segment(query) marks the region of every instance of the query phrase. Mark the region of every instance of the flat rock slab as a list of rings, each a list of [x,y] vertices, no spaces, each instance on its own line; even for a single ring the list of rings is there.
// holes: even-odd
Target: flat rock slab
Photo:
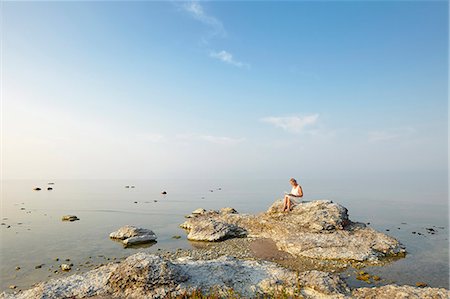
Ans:
[[[264,213],[257,215],[252,215],[211,211],[190,218],[180,226],[188,230],[193,240],[218,241],[214,236],[227,224],[240,228],[250,236],[268,238],[273,239],[279,249],[296,256],[320,259],[330,259],[378,262],[380,258],[388,256],[401,256],[405,254],[405,249],[396,239],[375,230],[362,223],[352,222],[348,217],[348,212],[346,208],[329,200],[319,200],[296,205],[291,212],[282,212],[282,201],[277,201]],[[221,223],[221,225],[214,225],[210,223]],[[228,237],[233,237],[231,233]]]
[[[353,298],[364,299],[391,299],[395,298],[422,299],[446,299],[450,298],[450,293],[448,290],[441,288],[420,288],[409,286],[386,285],[386,286],[371,288],[360,288],[353,290],[352,295]]]
[[[118,231],[112,232],[109,236],[110,238],[115,239],[122,240],[122,242],[125,246],[129,246],[137,244],[147,243],[151,242],[155,242],[157,238],[154,232],[148,229],[135,227],[136,226],[127,225],[122,227]]]

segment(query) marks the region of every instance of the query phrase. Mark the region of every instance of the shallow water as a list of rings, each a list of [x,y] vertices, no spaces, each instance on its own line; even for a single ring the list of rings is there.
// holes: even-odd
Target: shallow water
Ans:
[[[142,250],[151,252],[193,247],[186,239],[186,233],[177,226],[184,221],[184,216],[199,207],[214,209],[230,206],[244,213],[254,213],[266,210],[269,205],[285,191],[290,189],[286,179],[261,180],[139,180],[122,181],[92,180],[55,180],[52,191],[46,191],[48,181],[14,180],[2,181],[2,191],[1,222],[6,223],[0,227],[1,235],[1,290],[7,289],[9,285],[17,285],[19,289],[29,288],[33,283],[55,277],[73,274],[77,268],[84,272],[93,264],[105,263]],[[366,222],[376,229],[389,234],[400,240],[407,248],[407,256],[385,266],[365,268],[367,272],[383,277],[382,283],[413,284],[423,281],[434,287],[449,287],[448,222],[448,192],[446,178],[423,179],[399,177],[371,179],[353,178],[327,179],[304,178],[302,182],[306,200],[331,199],[347,207],[352,220]],[[120,243],[108,239],[109,233],[127,224],[153,229],[159,238],[157,243],[136,248],[124,248]],[[74,266],[69,273],[53,273],[67,257]],[[350,268],[344,275],[350,275],[347,279],[352,286],[367,284],[356,280]],[[73,222],[61,222],[61,215],[76,214],[81,220]],[[434,235],[427,233],[425,227],[438,230]],[[33,187],[41,187],[42,191],[33,191]],[[173,235],[180,235],[182,239],[173,239]],[[136,188],[124,188],[133,184]],[[168,195],[160,194],[164,189]],[[35,269],[39,264],[43,267]],[[21,269],[15,270],[18,265]]]

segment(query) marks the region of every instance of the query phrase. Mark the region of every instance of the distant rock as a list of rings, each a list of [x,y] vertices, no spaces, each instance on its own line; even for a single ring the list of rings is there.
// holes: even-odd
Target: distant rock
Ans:
[[[32,190],[36,191],[40,191],[42,189],[38,187],[36,187]]]
[[[282,213],[282,201],[277,201],[269,208],[267,212],[256,215],[209,212],[191,217],[180,226],[189,230],[188,239],[210,241],[221,240],[216,237],[222,235],[227,225],[233,225],[232,230],[238,237],[245,234],[237,232],[247,232],[248,235],[273,239],[279,250],[285,251],[293,255],[310,258],[348,260],[377,262],[381,258],[387,256],[402,256],[406,253],[404,247],[395,239],[382,233],[378,232],[362,223],[349,221],[347,209],[340,205],[327,200],[320,200],[307,202],[296,205],[291,212]],[[232,237],[234,233],[230,233],[227,237]]]
[[[161,194],[166,195],[168,193],[166,191],[162,191]]]
[[[50,191],[54,189],[51,187],[47,187],[47,191],[48,189]]]
[[[72,221],[80,220],[77,216],[73,215],[64,215],[66,216],[62,216],[62,221],[69,221],[74,222]]]
[[[110,238],[122,240],[122,242],[125,246],[129,246],[137,244],[155,242],[157,238],[154,232],[151,230],[143,228],[138,228],[134,226],[127,225],[122,227],[118,230],[109,234]]]

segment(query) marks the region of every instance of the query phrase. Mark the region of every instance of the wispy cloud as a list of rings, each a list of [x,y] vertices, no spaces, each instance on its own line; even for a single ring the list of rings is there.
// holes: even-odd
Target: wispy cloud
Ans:
[[[262,121],[283,129],[289,132],[295,133],[299,133],[303,131],[305,127],[313,125],[317,123],[319,116],[318,114],[311,114],[313,115],[301,116],[279,117],[266,117],[262,119]]]
[[[387,142],[404,138],[411,136],[415,131],[414,128],[408,127],[404,127],[406,128],[395,128],[386,130],[382,130],[372,131],[368,133],[368,141],[373,143],[380,142]]]
[[[232,54],[224,50],[223,50],[219,52],[212,52],[210,53],[210,57],[220,60],[225,63],[230,64],[234,66],[242,68],[243,67],[247,68],[250,66],[246,63],[245,63],[238,61],[234,59]]]
[[[211,29],[210,34],[212,36],[222,36],[222,37],[226,36],[226,32],[222,23],[222,22],[215,17],[205,12],[204,8],[199,2],[195,1],[189,1],[191,2],[184,3],[181,7],[195,19],[206,25]]]
[[[199,136],[200,139],[211,143],[226,145],[234,145],[242,142],[246,140],[243,138],[236,138],[221,136],[201,135],[203,136]]]
[[[162,142],[167,140],[166,139],[164,135],[158,134],[153,134],[149,133],[151,134],[139,134],[138,137],[146,141],[148,141],[156,143]]]
[[[204,141],[215,144],[226,145],[235,145],[241,143],[245,141],[245,138],[238,138],[223,136],[204,135],[194,134],[180,134],[182,135],[177,135],[176,138],[185,141]]]

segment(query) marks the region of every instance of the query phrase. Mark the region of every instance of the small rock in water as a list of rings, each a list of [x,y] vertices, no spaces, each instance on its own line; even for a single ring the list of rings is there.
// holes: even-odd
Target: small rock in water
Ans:
[[[36,187],[32,190],[36,191],[40,191],[42,189],[38,187]]]
[[[388,229],[386,229],[386,231],[391,231]]]
[[[77,216],[73,215],[66,215],[62,217],[62,221],[71,221],[71,222],[73,221],[80,220]]]
[[[125,188],[130,188],[130,186],[125,186]]]
[[[26,209],[22,207],[21,209],[20,207],[20,210],[24,210]]]
[[[55,258],[55,261],[59,261],[59,258]]]
[[[6,225],[6,223],[1,223],[1,225]]]
[[[70,259],[68,258],[66,258],[65,261],[70,261]]]
[[[71,266],[67,264],[61,264],[61,266],[60,266],[63,271],[67,271],[71,270]]]
[[[371,277],[374,279],[372,280],[378,281],[382,279],[378,276],[376,275],[375,275]]]
[[[135,201],[133,202],[136,204],[139,202]]]
[[[140,228],[128,225],[122,227],[118,230],[110,234],[110,238],[114,239],[118,239],[122,240],[122,243],[126,246],[143,243],[148,243],[155,242],[157,238],[154,232],[148,229]]]
[[[131,186],[131,188],[135,188],[135,186]]]
[[[412,234],[416,234],[415,230],[414,232],[413,230]]]
[[[211,192],[215,192],[213,190],[209,190]]]
[[[406,225],[407,223],[406,222],[402,222],[401,224]]]
[[[42,266],[45,264],[39,264],[41,265],[37,265],[36,264],[35,269],[39,269],[43,267]]]
[[[12,225],[8,225],[7,228],[10,228],[11,226]]]
[[[428,284],[424,282],[416,282],[416,286],[419,287],[423,288],[428,286]]]
[[[47,190],[49,190],[49,191],[54,189],[52,187],[48,187]]]
[[[21,269],[18,265],[15,269],[16,270],[20,270]]]
[[[156,200],[154,200],[154,202],[159,202]]]
[[[9,288],[11,289],[15,289],[18,287],[15,285],[10,285]]]
[[[168,193],[166,191],[162,191],[161,194],[166,195]]]
[[[48,185],[54,185],[56,183],[52,182],[49,182]]]
[[[171,238],[175,239],[179,239],[182,237],[178,235],[175,235]]]

